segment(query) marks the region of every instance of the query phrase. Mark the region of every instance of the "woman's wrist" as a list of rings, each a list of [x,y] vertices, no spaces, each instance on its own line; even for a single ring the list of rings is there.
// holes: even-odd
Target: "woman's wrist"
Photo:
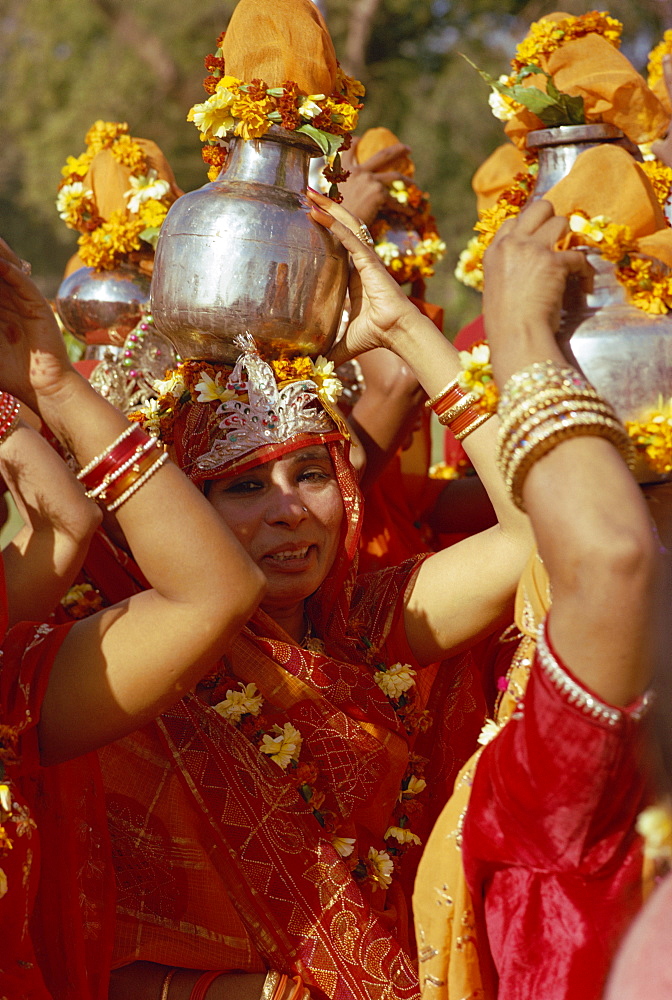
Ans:
[[[460,370],[458,352],[427,317],[423,316],[409,303],[409,309],[404,311],[389,338],[388,349],[392,351],[412,369],[427,395],[433,396],[445,387],[446,382],[456,377]]]

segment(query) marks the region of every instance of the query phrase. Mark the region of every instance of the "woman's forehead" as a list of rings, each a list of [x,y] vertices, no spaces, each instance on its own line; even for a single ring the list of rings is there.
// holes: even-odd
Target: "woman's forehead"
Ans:
[[[308,461],[325,461],[331,463],[331,458],[327,447],[319,442],[302,446],[281,456],[248,468],[245,473],[234,473],[229,476],[221,477],[225,479],[234,479],[249,473],[262,473],[270,470],[279,463],[289,465],[302,463]]]

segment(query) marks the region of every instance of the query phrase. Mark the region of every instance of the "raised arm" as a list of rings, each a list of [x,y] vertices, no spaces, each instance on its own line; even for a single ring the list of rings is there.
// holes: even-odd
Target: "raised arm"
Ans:
[[[418,572],[406,606],[406,632],[412,651],[420,663],[430,663],[484,635],[510,614],[515,588],[533,543],[528,521],[511,503],[495,464],[497,420],[493,417],[467,437],[463,444],[488,493],[498,521],[497,525],[426,559]],[[461,372],[458,353],[429,320],[420,314],[389,275],[375,253],[354,236],[349,226],[358,227],[343,209],[313,194],[315,218],[332,229],[351,254],[358,276],[351,290],[353,322],[333,354],[337,365],[350,356],[381,346],[393,351],[413,372],[429,397],[436,395]]]
[[[163,463],[116,511],[119,523],[152,589],[73,626],[54,662],[38,728],[44,763],[54,763],[85,752],[124,735],[160,713],[192,687],[223,651],[254,609],[263,591],[263,577],[208,503],[171,462]],[[10,261],[0,246],[0,385],[36,410],[83,467],[107,450],[129,426],[125,418],[104,400],[71,367],[50,308],[30,280]]]
[[[640,695],[649,682],[659,632],[655,609],[660,610],[661,584],[660,555],[643,495],[613,443],[600,436],[568,436],[531,467],[522,485],[522,497],[534,529],[539,551],[550,577],[554,602],[549,621],[549,638],[560,657],[586,686],[611,705],[624,706]],[[581,269],[580,254],[561,254],[552,249],[563,228],[563,220],[553,217],[552,210],[543,200],[525,211],[515,225],[505,226],[487,254],[484,308],[496,379],[501,387],[515,373],[547,359],[565,367],[567,363],[555,341],[562,291],[568,271]],[[521,274],[524,278],[525,295],[521,295]]]
[[[87,499],[72,473],[50,445],[33,429],[20,420],[15,428],[0,444],[0,473],[16,504],[24,524],[2,553],[7,585],[9,627],[21,621],[42,621],[46,619],[74,579],[85,557],[91,535],[101,520],[100,510],[93,502]]]

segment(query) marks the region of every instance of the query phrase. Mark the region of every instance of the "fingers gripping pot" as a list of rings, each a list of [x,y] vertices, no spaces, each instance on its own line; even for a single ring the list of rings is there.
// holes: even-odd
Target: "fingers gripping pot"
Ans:
[[[159,236],[151,292],[151,305],[156,327],[170,339],[181,356],[234,364],[239,352],[233,339],[248,332],[253,335],[261,353],[267,357],[326,354],[335,339],[346,289],[348,268],[346,252],[328,231],[311,220],[305,195],[310,157],[320,153],[315,144],[306,136],[274,126],[261,139],[231,139],[229,159],[216,181],[181,197],[170,209]]]

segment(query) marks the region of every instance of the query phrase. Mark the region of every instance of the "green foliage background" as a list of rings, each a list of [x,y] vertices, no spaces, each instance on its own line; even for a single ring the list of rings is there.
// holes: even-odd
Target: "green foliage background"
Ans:
[[[189,106],[202,98],[203,59],[232,12],[235,0],[200,0],[192,5],[181,0],[0,0],[0,234],[33,264],[33,271],[47,294],[55,293],[67,258],[75,250],[76,236],[59,220],[53,202],[65,157],[81,153],[85,131],[96,118],[128,121],[134,135],[154,139],[165,152],[182,187],[189,190],[206,181],[196,129],[184,119]],[[553,4],[518,0],[326,0],[326,14],[339,56],[359,41],[362,57],[361,77],[369,89],[360,129],[385,124],[413,148],[418,182],[428,191],[449,253],[428,289],[428,297],[445,308],[449,336],[479,311],[479,296],[459,285],[451,275],[458,255],[470,237],[476,209],[469,181],[475,169],[502,140],[501,124],[492,117],[487,104],[488,88],[458,54],[462,52],[494,76],[506,71],[508,60],[530,22],[556,9]],[[672,23],[671,3],[660,0],[614,0],[609,11],[625,23],[623,51],[644,71],[648,52]],[[591,5],[570,1],[564,8],[575,15],[593,9]],[[374,15],[362,31],[352,29],[363,10]]]

